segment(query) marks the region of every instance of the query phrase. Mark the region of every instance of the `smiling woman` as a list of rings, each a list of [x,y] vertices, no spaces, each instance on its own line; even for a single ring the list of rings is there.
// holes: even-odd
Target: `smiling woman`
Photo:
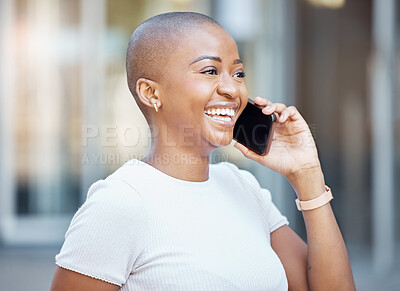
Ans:
[[[127,53],[128,85],[152,131],[152,143],[150,151],[143,160],[131,160],[110,176],[93,184],[89,190],[86,202],[76,213],[66,234],[64,244],[56,259],[57,267],[51,290],[288,290],[355,290],[345,245],[328,200],[322,198],[331,194],[326,187],[317,152],[308,126],[295,107],[288,107],[257,97],[254,101],[267,114],[275,113],[279,117],[274,139],[268,156],[259,156],[239,144],[235,145],[245,156],[284,175],[292,184],[299,198],[299,205],[309,205],[303,213],[307,230],[308,246],[304,243],[288,225],[288,221],[272,203],[270,191],[262,188],[251,174],[229,163],[209,164],[211,151],[232,142],[234,124],[248,102],[247,90],[243,79],[245,75],[235,41],[221,26],[209,17],[196,13],[177,12],[158,15],[142,23],[131,36]]]
[[[151,152],[162,154],[171,150],[175,152],[188,151],[198,155],[203,155],[206,160],[213,149],[221,145],[227,145],[232,141],[233,126],[237,116],[243,109],[247,102],[247,92],[243,79],[244,75],[242,62],[239,57],[236,44],[232,37],[221,27],[210,18],[196,14],[168,14],[161,17],[151,19],[140,26],[131,38],[127,56],[127,66],[129,85],[131,91],[145,115],[150,127],[161,131],[169,130],[163,134],[152,133],[156,138],[152,144],[154,148],[165,143],[164,138],[171,140],[182,140],[181,133],[184,127],[187,134],[185,138],[185,143],[179,143],[174,149],[162,147],[158,149],[153,148]],[[180,176],[171,172],[169,164],[163,171],[173,176]],[[229,110],[234,115],[229,117],[226,113],[222,115],[221,109]],[[154,105],[161,109],[159,115],[153,112]],[[150,66],[144,66],[142,59],[150,60]],[[207,173],[200,169],[202,175],[201,179],[207,179]],[[187,180],[198,179],[197,173],[193,178],[186,177]],[[192,176],[193,169],[184,172]],[[208,109],[212,110],[211,115],[206,113]],[[148,47],[152,48],[150,53]]]

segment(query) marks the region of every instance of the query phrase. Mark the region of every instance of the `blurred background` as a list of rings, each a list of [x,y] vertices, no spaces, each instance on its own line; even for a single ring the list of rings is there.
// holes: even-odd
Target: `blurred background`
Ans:
[[[318,146],[327,184],[331,186],[335,197],[332,204],[347,244],[358,290],[400,290],[400,216],[397,210],[400,205],[400,170],[400,1],[390,0],[118,0],[0,0],[0,290],[48,290],[55,270],[54,257],[59,251],[72,216],[85,199],[88,188],[94,181],[104,178],[131,158],[143,158],[150,143],[149,132],[144,120],[128,90],[125,73],[125,52],[129,36],[137,25],[155,14],[171,11],[197,11],[211,16],[221,23],[236,39],[247,75],[246,82],[250,96],[262,96],[278,102],[296,105],[309,123]],[[262,185],[272,191],[273,199],[296,231],[305,239],[303,220],[294,203],[295,194],[284,178],[242,157],[238,151],[230,146],[214,152],[213,162],[230,161],[254,173]]]

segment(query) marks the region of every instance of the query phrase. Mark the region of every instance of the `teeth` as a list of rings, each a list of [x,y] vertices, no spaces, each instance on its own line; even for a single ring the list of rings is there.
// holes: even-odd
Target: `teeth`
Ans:
[[[232,119],[230,117],[216,116],[212,116],[213,119],[224,121],[229,121]]]
[[[232,116],[232,118],[235,114],[235,111],[233,109],[227,108],[219,108],[215,109],[208,109],[205,111],[204,112],[209,115],[219,115]]]

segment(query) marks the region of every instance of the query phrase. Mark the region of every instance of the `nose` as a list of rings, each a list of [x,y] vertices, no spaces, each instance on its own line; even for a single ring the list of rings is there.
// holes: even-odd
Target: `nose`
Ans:
[[[221,74],[220,77],[220,82],[217,88],[217,93],[225,97],[234,99],[239,97],[240,87],[239,89],[240,84],[236,81],[235,81],[233,77],[228,74]]]

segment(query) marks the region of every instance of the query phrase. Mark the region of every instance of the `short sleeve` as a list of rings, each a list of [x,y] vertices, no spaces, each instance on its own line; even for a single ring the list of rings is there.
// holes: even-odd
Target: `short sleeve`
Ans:
[[[268,223],[270,227],[270,233],[271,233],[277,229],[285,225],[288,225],[289,223],[286,217],[281,214],[281,213],[272,201],[272,199],[270,191],[266,189],[261,188],[260,195],[261,193],[261,198],[264,202],[265,200],[264,206]]]
[[[277,229],[285,225],[289,224],[287,218],[283,215],[281,213],[275,205],[272,200],[271,194],[269,190],[261,188],[257,180],[252,173],[248,171],[239,169],[236,165],[229,163],[223,163],[228,166],[234,171],[245,188],[250,189],[254,194],[261,207],[263,214],[269,227],[269,232],[271,233]]]
[[[113,179],[99,180],[90,187],[86,201],[75,214],[65,236],[65,241],[60,252],[56,257],[56,264],[61,267],[120,286],[126,282],[130,274],[138,263],[138,259],[145,246],[147,226],[145,208],[143,200],[137,192],[122,180]]]

